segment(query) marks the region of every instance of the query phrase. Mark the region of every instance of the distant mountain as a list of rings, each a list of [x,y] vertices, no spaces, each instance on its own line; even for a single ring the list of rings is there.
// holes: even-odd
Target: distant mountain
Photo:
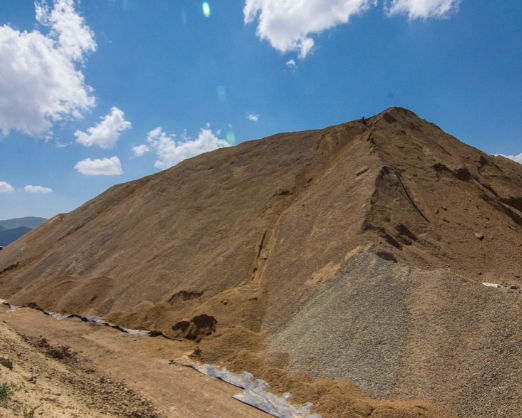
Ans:
[[[47,219],[39,217],[24,217],[22,218],[18,218],[0,221],[0,246],[6,246],[10,244],[28,232],[41,224],[47,220]]]
[[[6,246],[17,240],[19,238],[31,230],[31,228],[23,227],[24,226],[16,228],[0,230],[0,246]]]
[[[18,218],[6,220],[0,220],[0,231],[13,229],[21,227],[25,227],[31,229],[35,228],[47,220],[47,219],[39,217],[24,217],[22,218]]]

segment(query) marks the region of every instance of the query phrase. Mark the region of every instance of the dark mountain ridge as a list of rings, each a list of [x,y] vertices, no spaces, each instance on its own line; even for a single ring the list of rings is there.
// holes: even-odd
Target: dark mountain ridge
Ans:
[[[18,239],[31,230],[30,228],[24,227],[16,227],[18,228],[0,230],[0,246],[4,247],[10,244]]]
[[[6,246],[12,243],[31,230],[46,221],[48,219],[36,217],[25,217],[23,218],[19,218],[0,221],[0,246]]]
[[[24,217],[22,218],[17,218],[5,220],[0,220],[0,230],[5,229],[14,229],[20,227],[24,227],[32,229],[38,226],[43,223],[47,220],[46,218],[36,217]]]

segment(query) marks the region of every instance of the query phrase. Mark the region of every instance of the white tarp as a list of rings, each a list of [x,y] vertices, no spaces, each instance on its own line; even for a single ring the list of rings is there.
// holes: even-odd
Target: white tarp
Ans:
[[[264,390],[270,387],[267,383],[259,379],[255,379],[251,373],[244,372],[240,375],[227,371],[225,367],[221,368],[209,365],[201,365],[197,363],[187,364],[185,365],[209,376],[215,377],[245,390],[233,398],[257,408],[277,418],[322,418],[317,414],[310,414],[311,402],[304,405],[293,405],[284,399],[292,396],[288,393],[285,393],[282,398]]]

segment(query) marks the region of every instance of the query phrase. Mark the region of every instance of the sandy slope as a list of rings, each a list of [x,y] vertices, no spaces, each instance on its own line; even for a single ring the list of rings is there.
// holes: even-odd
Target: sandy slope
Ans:
[[[425,398],[435,400],[461,416],[516,417],[522,412],[520,360],[522,354],[520,321],[522,257],[522,166],[504,158],[491,156],[466,145],[406,109],[391,108],[365,121],[354,121],[320,130],[282,134],[197,156],[161,173],[114,187],[74,211],[51,219],[0,253],[0,295],[16,304],[34,304],[53,311],[98,315],[124,326],[159,330],[171,337],[198,340],[204,362],[225,362],[238,369],[250,368],[265,379],[279,380],[283,369],[306,372],[316,377],[348,378],[375,397]],[[300,390],[314,398],[332,416],[356,416],[346,408],[340,412],[323,399],[335,383],[325,383],[324,389],[303,389],[310,375],[300,375]],[[503,289],[486,288],[481,282],[504,283]],[[364,401],[374,415],[379,402]],[[356,398],[361,396],[355,388],[345,386]]]

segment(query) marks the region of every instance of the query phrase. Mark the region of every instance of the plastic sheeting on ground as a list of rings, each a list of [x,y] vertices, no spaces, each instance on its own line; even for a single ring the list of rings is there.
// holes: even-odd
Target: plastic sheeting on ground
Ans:
[[[291,398],[290,393],[285,393],[282,398],[264,390],[270,387],[267,383],[259,379],[255,379],[251,373],[244,372],[240,375],[227,371],[225,367],[221,368],[210,365],[201,365],[197,363],[186,364],[184,365],[209,376],[217,378],[235,386],[245,389],[239,394],[234,396],[233,398],[263,411],[275,417],[282,418],[322,418],[317,414],[310,414],[311,402],[304,405],[291,405],[285,398]]]
[[[54,312],[47,311],[43,309],[36,307],[38,308],[29,308],[31,309],[35,309],[40,311],[46,315],[50,316],[58,320],[63,320],[69,318],[78,318],[85,322],[91,322],[104,325],[109,326],[122,332],[134,335],[149,335],[153,336],[164,335],[158,331],[151,331],[128,329],[105,321],[101,318],[96,316],[89,316],[87,317],[79,315],[73,314],[62,314]],[[15,306],[4,300],[0,298],[0,305],[7,305],[11,309],[17,309],[22,307],[20,306]]]
[[[244,372],[240,375],[227,371],[225,367],[221,368],[210,365],[200,365],[196,363],[184,364],[206,375],[217,378],[235,386],[245,389],[240,394],[233,396],[233,398],[267,413],[278,418],[322,418],[317,414],[310,414],[311,402],[304,405],[292,405],[286,399],[291,397],[291,393],[285,393],[281,398],[269,392],[265,392],[265,389],[270,388],[269,384],[259,379],[255,379],[251,373]],[[86,317],[73,314],[63,314],[46,311],[40,308],[35,308],[45,314],[59,320],[63,320],[69,318],[78,318],[85,322],[91,322],[108,326],[129,334],[138,335],[149,335],[153,336],[164,335],[160,332],[128,329],[105,321],[100,317],[92,316]],[[21,307],[15,306],[0,298],[0,305],[6,305],[11,309],[17,309]]]

